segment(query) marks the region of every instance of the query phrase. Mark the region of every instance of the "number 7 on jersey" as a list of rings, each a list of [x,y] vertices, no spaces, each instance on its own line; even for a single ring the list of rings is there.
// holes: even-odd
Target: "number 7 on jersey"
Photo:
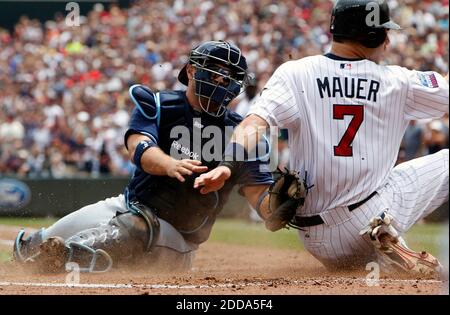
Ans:
[[[348,157],[353,156],[353,152],[352,143],[364,119],[364,110],[363,105],[346,105],[335,104],[333,107],[333,118],[339,120],[343,120],[345,115],[354,116],[350,122],[348,127],[340,141],[338,145],[334,147],[334,155],[339,156]]]

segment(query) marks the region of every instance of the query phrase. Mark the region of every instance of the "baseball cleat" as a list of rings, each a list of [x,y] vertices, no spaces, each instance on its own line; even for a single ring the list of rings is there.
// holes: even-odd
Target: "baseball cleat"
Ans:
[[[395,271],[400,272],[405,272],[417,276],[422,276],[435,278],[439,278],[442,276],[443,268],[438,259],[426,251],[416,252],[408,248],[401,238],[399,239],[394,239],[387,234],[383,234],[378,237],[381,246],[377,250],[378,255],[386,269],[391,272]]]
[[[435,257],[424,251],[420,252],[416,252],[408,248],[408,247],[403,239],[392,225],[394,219],[386,210],[374,217],[370,221],[368,227],[361,231],[359,235],[368,235],[373,243],[380,263],[384,272],[389,274],[402,272],[417,276],[421,276],[437,278],[441,277],[443,272],[443,267]]]

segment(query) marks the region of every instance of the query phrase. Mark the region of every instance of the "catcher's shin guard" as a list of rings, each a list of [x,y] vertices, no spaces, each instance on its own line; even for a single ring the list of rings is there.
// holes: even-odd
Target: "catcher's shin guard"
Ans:
[[[14,261],[35,272],[44,273],[55,273],[64,272],[65,270],[66,263],[69,262],[76,252],[77,246],[71,247],[66,246],[65,241],[60,237],[51,237],[44,240],[43,235],[45,229],[41,229],[24,239],[25,230],[21,230],[14,241],[13,254]],[[92,254],[92,260],[96,261],[99,256],[104,257],[104,260],[110,260],[109,256],[101,252],[97,252],[90,250]]]
[[[408,248],[404,240],[392,225],[393,217],[386,212],[388,211],[383,211],[380,215],[375,217],[370,220],[369,226],[360,232],[361,236],[367,234],[373,242],[379,262],[383,271],[388,274],[397,273],[405,273],[420,276],[433,277],[437,278],[442,276],[443,269],[442,266],[436,258],[430,254],[424,251],[420,252],[416,252]]]
[[[159,222],[156,217],[151,213],[146,213],[139,215],[130,212],[119,214],[106,224],[102,224],[97,227],[85,230],[66,240],[65,244],[70,249],[69,262],[78,263],[80,272],[105,272],[111,269],[113,264],[132,262],[139,258],[152,249],[159,232]]]

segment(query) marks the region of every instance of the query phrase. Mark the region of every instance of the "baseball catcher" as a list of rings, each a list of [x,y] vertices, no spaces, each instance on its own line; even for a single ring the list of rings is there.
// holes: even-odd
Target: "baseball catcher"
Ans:
[[[13,250],[16,261],[42,272],[63,272],[67,262],[78,263],[82,272],[104,272],[123,264],[145,261],[150,265],[164,263],[173,269],[190,267],[195,252],[199,245],[207,240],[217,215],[221,211],[234,185],[239,185],[239,191],[255,204],[254,191],[264,190],[273,182],[271,173],[259,171],[264,162],[258,159],[246,162],[242,171],[236,172],[228,182],[214,192],[203,194],[192,185],[200,173],[216,167],[221,161],[230,134],[225,132],[226,127],[234,128],[243,118],[227,109],[227,105],[245,88],[248,75],[246,60],[239,48],[230,43],[221,41],[208,41],[197,46],[190,52],[189,61],[179,73],[178,80],[187,86],[187,91],[164,91],[156,92],[143,85],[134,85],[129,90],[130,99],[135,106],[124,142],[136,170],[124,193],[85,207],[61,219],[48,228],[25,237],[22,230],[17,237]],[[200,136],[209,130],[220,130],[211,136]]]

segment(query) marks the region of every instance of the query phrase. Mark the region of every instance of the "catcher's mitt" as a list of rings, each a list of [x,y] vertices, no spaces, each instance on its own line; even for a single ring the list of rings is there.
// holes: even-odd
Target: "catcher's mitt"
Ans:
[[[269,207],[271,214],[265,221],[266,228],[272,231],[276,231],[289,225],[290,222],[295,215],[298,208],[303,205],[308,192],[308,188],[306,185],[306,180],[301,180],[298,172],[290,171],[286,167],[284,172],[279,169],[280,177],[269,187]]]

